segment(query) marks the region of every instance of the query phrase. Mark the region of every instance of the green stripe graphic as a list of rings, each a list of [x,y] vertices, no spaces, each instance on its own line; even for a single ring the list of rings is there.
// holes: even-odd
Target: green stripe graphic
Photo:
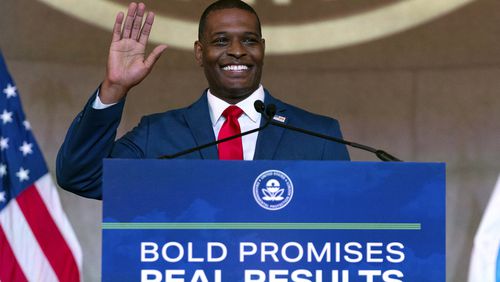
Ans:
[[[248,223],[244,222],[196,223],[187,222],[173,223],[166,223],[162,222],[154,223],[116,223],[104,222],[102,225],[102,229],[137,229],[182,230],[194,230],[215,229],[238,230],[421,230],[421,223]]]

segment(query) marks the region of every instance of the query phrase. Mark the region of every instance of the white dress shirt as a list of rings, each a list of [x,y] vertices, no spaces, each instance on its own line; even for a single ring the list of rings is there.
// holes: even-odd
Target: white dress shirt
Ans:
[[[260,87],[248,97],[244,100],[236,104],[239,108],[243,110],[243,114],[238,119],[240,126],[241,132],[245,132],[260,127],[261,114],[256,111],[254,107],[254,101],[259,100],[264,101],[265,96],[262,84]],[[216,139],[222,126],[226,119],[222,114],[225,109],[232,105],[215,96],[208,90],[207,96],[208,100],[209,110],[211,121]],[[256,132],[242,137],[243,155],[243,160],[253,160],[254,157],[258,133]]]
[[[256,111],[254,107],[254,101],[259,100],[264,101],[265,96],[263,87],[261,84],[259,88],[244,100],[236,104],[239,108],[243,110],[243,114],[238,119],[240,126],[241,132],[245,132],[259,127],[261,120],[261,114]],[[232,105],[214,96],[208,89],[207,94],[210,117],[214,132],[215,137],[217,137],[226,117],[221,116],[225,109]],[[243,160],[253,160],[254,157],[258,133],[256,132],[242,137],[243,155]],[[104,109],[117,103],[109,104],[105,104],[99,99],[99,90],[92,105],[93,109]]]

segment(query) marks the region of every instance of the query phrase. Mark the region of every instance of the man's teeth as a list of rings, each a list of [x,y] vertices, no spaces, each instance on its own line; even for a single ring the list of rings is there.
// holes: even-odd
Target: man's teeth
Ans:
[[[228,71],[237,71],[248,70],[248,67],[245,65],[230,65],[223,67],[223,70]]]

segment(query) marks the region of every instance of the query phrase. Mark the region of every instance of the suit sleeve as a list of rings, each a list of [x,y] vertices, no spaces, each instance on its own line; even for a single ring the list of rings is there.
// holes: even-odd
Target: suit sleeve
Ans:
[[[102,160],[110,156],[113,149],[116,131],[120,121],[124,105],[124,101],[105,109],[97,110],[92,108],[92,103],[95,99],[95,93],[88,102],[82,112],[79,113],[72,123],[68,131],[64,141],[58,153],[56,163],[56,172],[58,184],[64,189],[82,196],[97,199],[102,199],[101,179],[102,175]]]
[[[323,154],[322,159],[325,160],[342,160],[349,161],[350,157],[346,145],[335,142],[327,141]],[[338,120],[333,119],[330,126],[328,133],[329,136],[332,136],[343,139]]]

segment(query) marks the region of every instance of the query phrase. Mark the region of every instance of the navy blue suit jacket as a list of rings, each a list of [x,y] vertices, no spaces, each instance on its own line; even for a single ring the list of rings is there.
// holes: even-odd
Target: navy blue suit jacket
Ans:
[[[121,118],[124,102],[102,110],[92,109],[92,102],[96,99],[94,94],[83,110],[74,120],[58,153],[56,167],[58,184],[64,189],[86,197],[100,199],[102,195],[101,187],[102,167],[102,159],[107,158],[156,158],[163,155],[171,154],[213,141],[215,138],[210,117],[206,91],[198,101],[188,107],[143,117],[140,122],[134,129],[115,141],[116,131]],[[350,160],[345,145],[339,144],[274,126],[270,126],[259,133],[255,151],[254,160]],[[274,98],[266,90],[265,103],[277,105],[277,115],[285,117],[285,123],[331,136],[342,137],[339,124],[335,119],[314,114],[282,102]],[[213,146],[181,157],[187,159],[218,159],[217,147]]]

